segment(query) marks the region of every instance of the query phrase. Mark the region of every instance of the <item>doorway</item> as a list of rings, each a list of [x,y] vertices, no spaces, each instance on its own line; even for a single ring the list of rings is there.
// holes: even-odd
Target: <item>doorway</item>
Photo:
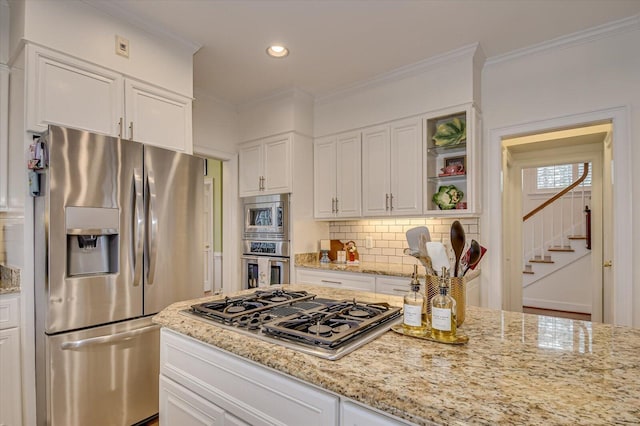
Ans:
[[[611,229],[603,229],[603,217],[612,215],[610,211],[605,214],[603,206],[603,193],[612,191],[610,179],[603,178],[603,165],[604,151],[611,148],[604,143],[611,131],[611,124],[597,124],[513,138],[503,139],[504,189],[503,199],[504,213],[503,234],[510,236],[504,240],[506,252],[514,253],[505,272],[510,288],[511,311],[526,308],[544,309],[547,315],[566,316],[566,312],[574,312],[573,317],[584,319],[586,313],[592,321],[601,321],[610,315],[610,306],[603,306],[603,274],[604,240],[611,236]],[[584,190],[575,199],[575,192],[569,193],[524,222],[525,215],[561,190],[547,187],[567,186],[580,176],[585,163],[590,183],[585,201]],[[578,235],[587,233],[581,216],[583,203],[591,208],[590,225],[590,249],[586,248],[586,234],[583,240]],[[543,180],[550,170],[558,170],[551,184]],[[562,177],[568,182],[564,185],[558,177]]]
[[[487,264],[482,273],[482,305],[497,309],[513,310],[512,306],[518,306],[522,301],[511,294],[512,287],[508,281],[511,258],[502,231],[505,220],[503,203],[507,169],[505,164],[508,160],[508,155],[503,155],[502,141],[515,136],[535,134],[550,129],[563,129],[575,127],[589,123],[612,123],[612,128],[609,153],[612,157],[604,160],[604,168],[611,179],[613,188],[609,205],[613,206],[611,221],[603,221],[612,231],[607,234],[612,235],[611,246],[611,266],[605,269],[605,275],[610,275],[611,288],[604,290],[605,295],[610,295],[611,301],[604,300],[604,304],[609,306],[610,318],[604,317],[604,321],[620,325],[632,326],[633,320],[632,238],[634,223],[632,219],[631,180],[631,141],[629,131],[629,111],[627,106],[606,109],[490,129],[484,155],[486,159],[483,178],[485,190],[483,196],[485,211],[481,219],[481,228],[487,230],[487,237],[489,252],[486,260]]]

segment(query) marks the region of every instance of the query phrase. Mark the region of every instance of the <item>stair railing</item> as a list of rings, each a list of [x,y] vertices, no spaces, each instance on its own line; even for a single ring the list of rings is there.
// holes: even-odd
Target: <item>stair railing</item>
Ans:
[[[571,212],[572,224],[570,229],[572,233],[575,228],[574,220],[575,221],[573,208],[575,193],[575,189],[583,183],[587,177],[589,172],[589,163],[583,163],[583,172],[581,176],[572,183],[522,217],[524,222],[542,212],[541,217],[540,224],[542,231],[540,245],[536,245],[535,237],[536,233],[536,225],[531,226],[531,250],[532,256],[536,257],[536,247],[540,247],[540,254],[539,259],[542,261],[548,260],[545,257],[545,227],[544,212],[547,207],[552,205],[562,198],[571,191]],[[560,246],[563,246],[565,237],[564,220],[564,203],[560,203]],[[585,224],[586,222],[587,247],[590,248],[590,212],[587,206]],[[551,226],[552,244],[554,243],[555,237],[555,214],[551,214]],[[584,200],[584,184],[582,187],[582,205],[585,205]]]

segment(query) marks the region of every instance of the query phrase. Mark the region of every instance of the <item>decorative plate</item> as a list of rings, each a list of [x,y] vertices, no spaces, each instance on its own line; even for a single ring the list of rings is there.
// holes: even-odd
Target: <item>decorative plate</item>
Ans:
[[[435,134],[432,138],[436,146],[451,146],[456,145],[466,140],[466,124],[465,120],[456,117],[437,126]]]

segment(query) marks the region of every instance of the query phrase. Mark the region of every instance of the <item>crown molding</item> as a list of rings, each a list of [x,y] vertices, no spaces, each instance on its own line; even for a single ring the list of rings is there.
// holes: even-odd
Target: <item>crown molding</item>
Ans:
[[[361,81],[327,93],[322,95],[316,96],[315,103],[317,105],[333,101],[372,88],[410,77],[424,72],[436,66],[460,57],[469,56],[471,59],[480,46],[477,42],[445,53],[434,56],[418,62],[397,68],[389,72],[377,75],[370,79]]]
[[[118,19],[126,22],[151,34],[178,45],[194,54],[202,47],[202,45],[182,37],[165,29],[155,22],[151,22],[128,10],[116,2],[97,0],[81,0],[81,1]]]
[[[514,50],[501,55],[497,55],[489,58],[485,61],[485,66],[489,66],[500,63],[516,59],[521,57],[548,51],[558,49],[574,46],[579,44],[586,43],[626,32],[640,29],[640,15],[633,16],[569,34],[523,48]]]

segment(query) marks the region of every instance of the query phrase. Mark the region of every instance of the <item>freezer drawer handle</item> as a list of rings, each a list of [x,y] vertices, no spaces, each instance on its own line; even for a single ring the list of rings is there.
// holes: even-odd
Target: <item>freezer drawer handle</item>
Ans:
[[[146,333],[159,329],[159,325],[155,324],[132,330],[116,334],[97,337],[74,341],[65,342],[61,344],[61,350],[73,350],[95,345],[110,343],[114,343],[127,340]]]

